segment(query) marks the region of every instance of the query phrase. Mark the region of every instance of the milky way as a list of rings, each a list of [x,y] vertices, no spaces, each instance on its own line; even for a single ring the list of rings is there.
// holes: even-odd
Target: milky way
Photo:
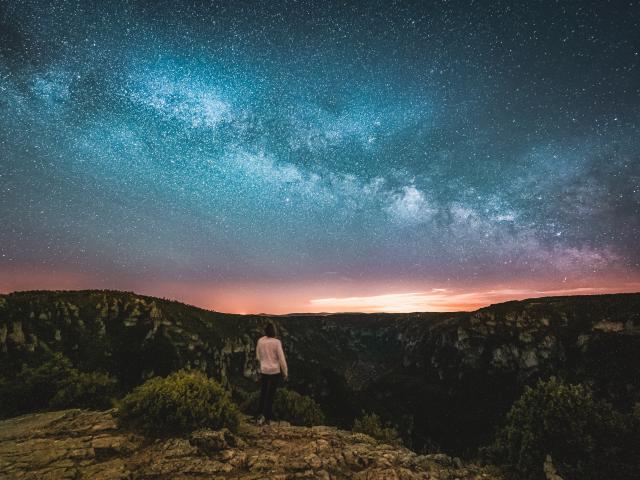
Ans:
[[[46,288],[118,288],[168,297],[226,311],[439,310],[469,308],[498,300],[547,294],[640,291],[640,6],[635,2],[341,2],[5,1],[0,2],[0,291]]]

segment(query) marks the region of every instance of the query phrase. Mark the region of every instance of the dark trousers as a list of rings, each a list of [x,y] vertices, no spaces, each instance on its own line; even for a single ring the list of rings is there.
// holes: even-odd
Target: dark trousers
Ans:
[[[264,415],[265,419],[269,421],[272,417],[272,408],[276,390],[280,382],[281,375],[280,373],[274,374],[267,374],[261,373],[261,388],[258,414]]]

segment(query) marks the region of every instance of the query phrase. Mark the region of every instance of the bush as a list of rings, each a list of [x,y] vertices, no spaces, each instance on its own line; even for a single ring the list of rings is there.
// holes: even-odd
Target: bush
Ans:
[[[118,404],[118,414],[120,422],[140,429],[148,434],[160,436],[179,434],[184,434],[196,429],[205,427],[216,429],[226,427],[232,431],[237,431],[239,420],[239,412],[229,395],[219,383],[199,371],[189,370],[180,370],[166,377],[154,377],[137,387]]]
[[[397,431],[389,425],[383,425],[379,416],[374,413],[369,414],[362,411],[362,416],[354,421],[354,424],[352,430],[355,432],[363,433],[368,435],[383,443],[394,445],[401,445],[402,443]]]
[[[314,399],[306,395],[302,395],[295,391],[279,387],[276,391],[273,406],[274,419],[287,421],[294,425],[305,426],[321,425],[325,423],[326,419],[324,414],[320,407]],[[241,405],[242,410],[253,415],[258,411],[260,392],[258,391],[246,395],[244,400]]]
[[[285,420],[295,425],[305,426],[320,425],[325,424],[325,416],[320,407],[314,399],[306,395],[302,395],[295,391],[287,389],[278,389],[275,396],[273,408],[275,416],[280,419]]]
[[[50,407],[55,408],[67,408],[71,406],[95,409],[103,409],[111,407],[112,397],[115,391],[117,383],[115,379],[107,374],[99,372],[81,372],[75,371],[60,383],[59,388],[49,403]]]
[[[76,407],[81,408],[109,408],[116,389],[117,383],[115,379],[107,374],[97,372],[85,373],[74,368],[70,360],[60,353],[56,352],[47,360],[36,366],[23,365],[14,379],[0,379],[0,405],[2,406],[3,416],[12,415],[43,409]]]
[[[638,478],[637,459],[633,450],[638,443],[638,432],[637,423],[631,415],[624,415],[614,410],[610,404],[594,399],[590,389],[583,385],[569,385],[553,377],[548,380],[539,382],[534,388],[527,387],[522,396],[516,401],[507,415],[506,423],[498,433],[493,446],[486,451],[492,456],[491,460],[503,463],[521,479],[544,479],[542,466],[547,453],[551,456],[560,476],[564,478],[581,480],[609,478],[625,479]]]

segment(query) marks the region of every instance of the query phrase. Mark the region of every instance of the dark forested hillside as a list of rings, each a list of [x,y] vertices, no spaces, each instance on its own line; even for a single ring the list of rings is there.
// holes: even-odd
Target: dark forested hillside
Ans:
[[[221,314],[172,301],[127,292],[88,290],[84,291],[32,291],[0,295],[0,379],[9,384],[24,364],[35,365],[48,359],[53,352],[62,352],[81,372],[103,371],[115,376],[123,393],[153,375],[164,375],[181,367],[201,368],[236,392],[253,390],[257,387],[254,345],[268,320],[278,325],[290,366],[290,388],[317,398],[331,421],[345,427],[362,411],[376,412],[395,425],[414,449],[436,446],[451,452],[468,452],[487,439],[526,385],[551,374],[592,385],[597,395],[628,411],[640,398],[640,294],[552,297],[502,303],[470,312],[442,313],[297,315],[283,316]]]

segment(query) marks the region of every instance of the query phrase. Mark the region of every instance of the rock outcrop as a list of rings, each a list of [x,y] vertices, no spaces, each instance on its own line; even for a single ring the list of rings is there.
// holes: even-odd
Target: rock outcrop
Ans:
[[[551,455],[547,455],[543,464],[543,469],[545,476],[546,480],[564,480],[558,474],[552,460]]]
[[[73,409],[60,411],[25,415],[0,422],[0,478],[4,480],[76,480],[81,479],[104,480],[167,479],[351,479],[425,479],[434,480],[473,479],[496,480],[500,478],[498,474],[475,465],[466,465],[445,455],[418,455],[406,449],[382,444],[365,435],[342,431],[332,427],[294,427],[282,421],[259,427],[244,422],[236,436],[227,431],[200,430],[185,438],[148,439],[136,433],[118,428],[112,411],[92,411]]]

